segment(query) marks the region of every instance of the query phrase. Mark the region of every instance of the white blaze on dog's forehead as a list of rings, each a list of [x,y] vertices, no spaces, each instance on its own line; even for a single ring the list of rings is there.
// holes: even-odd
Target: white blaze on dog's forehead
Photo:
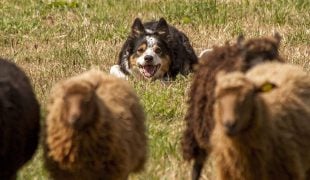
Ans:
[[[157,39],[151,36],[146,36],[147,46],[149,47],[153,47],[156,43],[157,45],[158,40],[157,42]]]
[[[145,52],[144,54],[147,55],[154,56],[152,57],[156,56],[156,54],[153,49],[152,47],[148,47]]]

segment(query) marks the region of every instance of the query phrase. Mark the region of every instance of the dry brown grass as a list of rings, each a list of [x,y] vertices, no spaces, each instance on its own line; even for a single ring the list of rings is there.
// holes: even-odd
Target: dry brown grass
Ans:
[[[27,0],[23,1],[13,0],[1,0],[0,5],[0,56],[10,58],[23,68],[30,77],[43,108],[42,119],[44,121],[46,100],[51,87],[59,80],[82,72],[93,66],[99,66],[102,70],[107,71],[111,65],[115,63],[120,49],[135,17],[140,17],[144,20],[158,19],[160,17],[165,17],[169,23],[174,25],[186,33],[190,39],[197,53],[216,44],[223,44],[226,40],[234,41],[239,33],[244,33],[246,37],[255,37],[269,35],[277,30],[283,37],[281,52],[289,63],[299,64],[310,72],[310,46],[309,42],[310,36],[309,26],[310,22],[310,4],[307,0],[287,1],[276,0],[268,1],[233,1],[200,0],[190,1],[173,0],[165,1],[127,0],[73,1],[47,0],[41,1]],[[142,174],[136,175],[131,179],[189,179],[190,166],[183,161],[180,155],[179,139],[183,128],[183,118],[186,107],[185,101],[186,91],[191,78],[180,77],[167,87],[158,82],[151,83],[131,81],[140,96],[148,115],[148,122],[150,142],[150,155],[147,168]],[[19,174],[19,179],[47,179],[46,174],[42,167],[40,152]],[[208,165],[205,169],[204,180],[212,174],[212,166]]]

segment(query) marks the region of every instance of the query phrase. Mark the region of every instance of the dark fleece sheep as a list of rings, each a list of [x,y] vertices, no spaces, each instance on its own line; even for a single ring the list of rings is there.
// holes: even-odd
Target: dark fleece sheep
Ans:
[[[188,107],[187,112],[185,117],[186,127],[183,134],[182,143],[183,158],[188,161],[194,160],[192,179],[199,179],[203,164],[210,150],[209,138],[214,127],[213,113],[214,95],[214,88],[216,84],[215,77],[219,71],[231,72],[229,71],[246,71],[256,64],[266,61],[283,61],[278,52],[281,37],[276,33],[274,37],[253,38],[246,41],[240,35],[236,44],[231,44],[227,43],[222,46],[215,46],[212,50],[207,53],[201,55],[199,61],[189,92]]]
[[[4,59],[0,58],[0,179],[16,179],[16,173],[27,161],[31,159],[36,149],[38,144],[40,125],[40,110],[39,105],[34,93],[30,82],[25,73],[13,63]]]
[[[70,78],[57,84],[52,91],[48,108],[48,114],[45,126],[44,139],[44,150],[45,164],[53,179],[79,180],[120,180],[127,179],[130,173],[142,170],[146,161],[147,147],[146,129],[144,124],[145,118],[143,109],[136,94],[131,86],[124,80],[110,76],[96,70],[91,70],[75,77]]]
[[[269,180],[273,179],[290,180],[305,180],[310,178],[307,174],[310,170],[310,76],[300,67],[288,64],[271,62],[259,65],[248,71],[246,75],[240,72],[235,72],[221,75],[221,72],[217,77],[217,85],[215,89],[215,99],[214,111],[215,127],[210,139],[212,147],[212,152],[215,159],[215,169],[218,180]]]

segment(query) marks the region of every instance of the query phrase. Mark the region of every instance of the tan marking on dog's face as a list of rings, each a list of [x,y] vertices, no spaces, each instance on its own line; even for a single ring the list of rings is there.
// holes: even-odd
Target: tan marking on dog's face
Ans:
[[[137,66],[137,58],[133,55],[131,55],[129,59],[130,68],[138,67]]]
[[[169,72],[170,67],[171,63],[171,60],[169,56],[167,55],[166,55],[160,59],[163,61],[161,61],[161,65],[158,71],[154,76],[154,78],[161,78],[168,72]]]
[[[137,49],[136,52],[131,55],[129,59],[129,63],[131,68],[133,68],[137,67],[137,61],[138,57],[140,57],[145,51],[147,47],[146,43],[141,44]]]
[[[142,55],[144,53],[147,47],[146,43],[141,44],[139,47],[138,47],[136,52],[138,56],[139,54],[139,56]]]
[[[135,48],[135,52],[129,57],[129,64],[132,71],[133,72],[138,72],[134,69],[138,69],[140,73],[144,78],[153,80],[155,79],[162,78],[169,70],[171,63],[171,61],[167,53],[164,48],[166,47],[159,46],[161,45],[160,41],[154,37],[150,36],[146,36],[144,42]]]
[[[159,56],[162,54],[162,50],[161,49],[158,45],[154,45],[153,47],[153,51]]]
[[[134,75],[132,76],[138,79],[144,79],[144,77],[139,70],[137,63],[137,56],[133,55],[131,55],[129,59],[130,67],[131,74]]]

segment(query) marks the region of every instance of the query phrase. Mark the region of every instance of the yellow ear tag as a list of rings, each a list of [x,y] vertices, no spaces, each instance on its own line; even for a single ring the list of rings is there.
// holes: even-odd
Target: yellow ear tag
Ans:
[[[268,92],[272,90],[274,87],[275,89],[275,85],[271,83],[268,82],[264,83],[261,87],[261,91],[264,92]]]

